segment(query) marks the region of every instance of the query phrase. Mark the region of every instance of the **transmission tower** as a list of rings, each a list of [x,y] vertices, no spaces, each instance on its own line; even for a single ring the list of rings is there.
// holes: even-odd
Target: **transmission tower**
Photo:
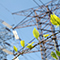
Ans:
[[[53,12],[57,15],[59,16],[60,14],[60,1],[58,0],[51,0],[51,1],[47,3],[40,6],[39,6],[25,10],[13,13],[12,12],[13,16],[15,13],[15,15],[26,16],[21,22],[16,25],[13,29],[26,28],[26,27],[37,26],[37,28],[40,34],[39,41],[40,42],[42,42],[40,44],[38,43],[35,45],[33,46],[36,47],[38,45],[40,45],[40,49],[39,51],[41,52],[41,56],[42,60],[55,60],[51,57],[50,53],[51,55],[51,51],[55,51],[54,42],[56,45],[56,47],[59,52],[60,50],[59,48],[60,44],[58,43],[60,39],[60,34],[59,36],[60,32],[59,29],[55,28],[55,26],[51,24],[50,19],[50,14],[54,13]],[[21,53],[21,51],[15,55],[18,55],[15,57],[18,57],[20,53],[21,54],[27,53],[29,52],[25,52],[26,50],[25,51],[24,49],[24,53]],[[46,38],[43,37],[44,34],[49,34],[50,36]],[[42,1],[42,3],[43,3],[43,2]],[[60,58],[59,57],[59,59],[60,59]]]
[[[19,43],[19,39],[18,42],[17,41],[14,36],[13,32],[12,31],[14,30],[10,29],[13,27],[11,26],[4,21],[0,19],[0,60],[7,60],[7,56],[10,55],[14,55],[14,51],[13,48],[14,44],[16,44],[17,43],[18,44]],[[18,45],[18,46],[19,46],[20,45]],[[15,42],[16,42],[16,43],[15,43]]]

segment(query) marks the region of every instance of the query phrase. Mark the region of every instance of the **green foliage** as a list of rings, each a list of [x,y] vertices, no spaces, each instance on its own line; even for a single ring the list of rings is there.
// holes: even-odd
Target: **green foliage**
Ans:
[[[60,25],[60,18],[56,16],[54,13],[53,14],[51,14],[51,16],[50,16],[50,21],[53,25],[56,25],[56,28]],[[55,48],[56,51],[56,54],[52,50],[51,55],[53,58],[58,59],[57,56],[60,56],[60,52]],[[56,55],[58,55],[56,56]]]
[[[29,42],[27,48],[31,49],[32,47],[33,49],[33,45],[31,44],[35,43],[33,41],[30,45]]]
[[[60,56],[60,52],[56,49],[56,53],[59,57]]]
[[[21,40],[20,43],[23,48],[25,45],[25,41],[23,40]]]
[[[35,27],[33,30],[33,35],[38,41],[39,33],[36,29]]]
[[[58,17],[53,13],[52,15],[51,13],[50,20],[53,25],[55,25],[59,26],[60,24],[60,18]]]
[[[13,47],[14,51],[16,51],[17,53],[18,49],[14,46]]]
[[[58,59],[55,53],[54,53],[52,50],[51,55],[54,59]]]
[[[45,37],[45,38],[49,36],[49,34],[44,34],[43,37]]]

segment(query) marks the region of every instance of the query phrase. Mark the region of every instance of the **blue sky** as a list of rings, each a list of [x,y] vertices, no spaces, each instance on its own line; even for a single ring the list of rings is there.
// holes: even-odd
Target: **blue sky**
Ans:
[[[15,24],[14,25],[14,26],[20,22],[24,17],[16,15],[12,15],[13,12],[15,12],[23,10],[37,6],[33,1],[34,0],[0,0],[0,19],[1,19],[11,25]],[[27,27],[29,28],[24,28],[16,29],[17,32],[19,36],[23,41],[24,39],[27,44],[31,39],[35,38],[34,37],[32,33],[34,27]],[[38,53],[24,54],[23,56],[19,56],[19,60],[41,60],[41,56],[39,51]],[[9,55],[7,58],[9,59],[7,60],[12,60],[13,56]],[[51,0],[46,1],[48,0],[41,0],[45,3],[49,1]],[[39,0],[36,1],[40,4],[38,5],[42,5],[39,1]],[[21,48],[20,46],[19,49]],[[35,27],[36,27],[36,26],[35,25]]]

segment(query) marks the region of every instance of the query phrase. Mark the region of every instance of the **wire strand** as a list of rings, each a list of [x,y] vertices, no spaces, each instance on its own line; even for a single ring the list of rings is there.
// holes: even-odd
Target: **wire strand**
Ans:
[[[40,0],[39,1],[45,6],[45,4]]]
[[[33,1],[40,7],[40,5],[34,0]]]

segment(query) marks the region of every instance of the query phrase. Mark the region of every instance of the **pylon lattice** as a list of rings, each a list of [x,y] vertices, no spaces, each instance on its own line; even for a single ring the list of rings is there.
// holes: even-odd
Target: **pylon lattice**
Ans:
[[[7,60],[7,56],[9,55],[13,55],[14,53],[13,47],[14,45],[14,44],[18,43],[16,44],[20,43],[16,41],[11,29],[10,29],[2,24],[6,23],[4,21],[0,19],[0,60]],[[15,43],[14,42],[15,40]],[[19,45],[18,44],[18,46],[19,46]]]
[[[59,50],[59,46],[60,46],[58,42],[59,42],[60,38],[59,39],[59,34],[60,34],[58,29],[56,29],[54,25],[51,24],[50,19],[50,14],[54,13],[53,12],[57,15],[60,15],[60,11],[59,13],[60,9],[60,5],[59,0],[55,0],[51,1],[48,3],[44,5],[40,5],[42,6],[32,8],[25,10],[13,13],[11,14],[14,14],[22,16],[26,16],[26,18],[25,18],[18,24],[14,27],[14,29],[25,28],[26,27],[37,26],[37,28],[40,34],[39,41],[41,42],[42,41],[41,45],[40,43],[40,48],[42,60],[47,60],[45,59],[49,60],[53,60],[53,59],[50,54],[51,54],[51,51],[55,51],[54,45],[54,41],[55,41],[57,49],[58,50]],[[50,36],[45,39],[43,36],[43,34],[49,34]],[[38,42],[37,45],[39,45]]]

